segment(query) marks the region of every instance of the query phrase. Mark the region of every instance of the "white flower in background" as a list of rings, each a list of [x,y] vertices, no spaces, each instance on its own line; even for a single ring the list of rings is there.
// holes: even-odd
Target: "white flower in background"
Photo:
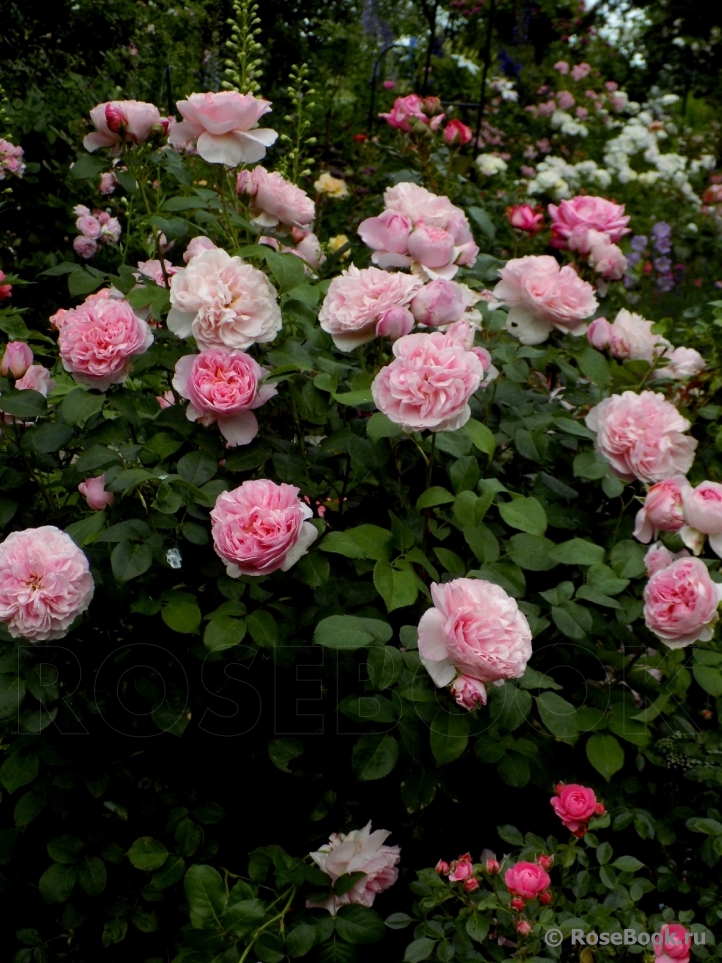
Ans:
[[[508,166],[502,158],[494,154],[481,154],[476,159],[476,163],[481,173],[487,176],[493,176],[507,170]]]
[[[496,78],[490,81],[490,87],[499,94],[504,102],[518,102],[518,92],[515,90],[513,82],[505,78]]]

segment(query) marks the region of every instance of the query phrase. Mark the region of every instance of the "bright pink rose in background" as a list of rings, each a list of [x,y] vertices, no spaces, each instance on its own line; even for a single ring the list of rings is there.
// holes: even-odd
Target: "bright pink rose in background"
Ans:
[[[550,799],[550,803],[566,828],[576,836],[581,837],[585,835],[588,823],[594,815],[603,815],[605,811],[604,806],[597,801],[595,793],[591,788],[576,784],[567,785],[560,783],[555,788],[556,795]]]
[[[469,398],[479,387],[484,375],[483,366],[474,353],[465,350],[454,338],[436,332],[429,334],[410,334],[397,340],[393,345],[394,360],[379,371],[371,386],[372,395],[377,408],[407,431],[453,431],[463,426],[470,417]]]
[[[593,315],[598,306],[593,287],[579,277],[571,266],[561,267],[554,257],[547,255],[511,259],[499,272],[501,279],[494,289],[494,295],[509,307],[506,329],[524,344],[537,344],[545,341],[554,329],[579,336],[586,332],[585,319]]]
[[[704,563],[700,559],[688,557],[679,559],[652,575],[644,591],[644,614],[647,627],[670,648],[682,648],[696,641],[709,641],[714,633],[714,627],[718,619],[718,607],[722,598],[722,585],[713,582]]]
[[[188,264],[192,258],[206,250],[212,250],[216,249],[216,245],[206,236],[197,236],[188,243],[186,250],[183,255],[184,262]]]
[[[55,387],[56,383],[51,376],[51,372],[42,365],[31,365],[22,377],[15,382],[15,390],[34,390],[46,397],[50,391]]]
[[[487,704],[487,695],[486,688],[483,682],[465,675],[461,675],[456,678],[452,684],[451,689],[451,693],[458,705],[469,710],[471,710]]]
[[[518,920],[515,925],[516,932],[523,937],[530,935],[533,929],[532,925],[529,921],[525,920]]]
[[[449,145],[463,145],[471,141],[473,134],[472,129],[457,119],[449,120],[444,128],[443,135],[445,142]]]
[[[259,381],[269,372],[244,352],[213,349],[180,358],[176,364],[173,386],[178,393],[190,401],[185,411],[188,419],[206,425],[217,424],[229,447],[249,444],[258,433],[258,423],[253,412],[278,392],[274,384],[265,385],[259,388]]]
[[[278,136],[277,132],[271,129],[257,127],[258,120],[271,110],[270,103],[249,93],[241,94],[236,91],[194,93],[176,105],[183,118],[181,122],[174,125],[169,134],[169,144],[178,147],[183,147],[196,140],[198,153],[207,162],[235,167],[242,163],[256,163],[264,158],[267,148],[274,144]]]
[[[722,484],[710,481],[704,481],[694,488],[688,485],[682,493],[684,509],[684,518],[687,524],[691,529],[708,536],[709,544],[712,549],[718,556],[722,557]],[[688,539],[684,538],[685,543],[689,544]]]
[[[387,272],[372,266],[361,270],[352,265],[331,281],[319,314],[319,322],[322,329],[330,334],[337,348],[344,351],[350,351],[384,333],[385,320],[390,310],[397,313],[392,317],[396,325],[400,322],[397,309],[402,308],[405,314],[408,331],[413,325],[414,318],[407,307],[415,293],[422,285],[420,279],[407,274]]]
[[[433,97],[422,98],[415,94],[410,94],[404,97],[397,98],[390,112],[380,113],[379,117],[385,119],[390,126],[408,133],[414,130],[414,124],[421,124],[433,131],[437,130],[444,119],[445,115],[430,116],[440,109],[440,101]]]
[[[692,936],[689,930],[680,923],[664,923],[659,930],[659,942],[655,939],[653,943],[654,954],[657,958],[658,963],[688,963],[691,953]]]
[[[372,831],[371,821],[363,829],[353,831],[347,834],[333,832],[328,843],[310,855],[314,862],[334,883],[342,876],[358,872],[365,874],[351,889],[341,896],[331,894],[325,902],[316,904],[306,903],[308,908],[323,908],[335,916],[340,905],[355,904],[371,907],[377,894],[389,889],[398,879],[398,865],[401,851],[399,846],[386,846],[385,842],[391,831],[381,830]]]
[[[153,104],[131,100],[109,102],[98,105],[90,111],[90,117],[97,130],[86,135],[83,142],[85,149],[92,152],[102,147],[108,147],[112,156],[121,152],[121,143],[140,143],[148,140],[155,126],[161,129],[162,119],[157,107]]]
[[[269,172],[261,166],[257,166],[251,170],[242,170],[237,176],[237,192],[250,195],[252,199],[253,224],[264,229],[272,229],[280,225],[285,228],[307,228],[315,216],[315,204],[306,192],[276,172]]]
[[[114,494],[105,490],[105,474],[97,477],[87,479],[78,485],[78,490],[85,498],[88,505],[92,510],[97,511],[103,510],[106,506],[114,504],[115,499]]]
[[[22,160],[24,155],[24,151],[22,147],[15,145],[0,137],[0,181],[4,180],[9,173],[21,179],[27,166]]]
[[[597,434],[596,447],[609,461],[616,474],[625,481],[639,480],[651,483],[687,473],[691,467],[698,441],[684,434],[691,425],[662,394],[646,391],[639,393],[627,391],[607,398],[591,409],[585,420],[587,427]]]
[[[226,564],[226,571],[230,577],[236,578],[242,575],[263,576],[279,569],[286,572],[305,554],[317,537],[317,530],[308,520],[312,515],[312,509],[298,497],[299,488],[286,484],[277,484],[267,479],[247,480],[233,491],[220,493],[210,514],[215,551]]]
[[[62,639],[75,618],[89,607],[94,591],[94,585],[86,557],[68,535],[53,526],[44,526],[10,533],[0,545],[0,622],[5,623],[12,637],[36,641]]]
[[[12,296],[12,285],[3,283],[6,279],[7,275],[0,269],[0,302]]]
[[[544,215],[527,204],[521,204],[507,208],[507,215],[511,226],[517,229],[533,235],[539,232],[543,225],[544,219]]]
[[[76,221],[76,227],[79,232],[87,238],[97,239],[101,233],[101,225],[99,221],[94,215],[88,213],[79,215]]]
[[[564,75],[568,74],[570,69],[569,64],[565,61],[559,61],[553,65],[553,69],[557,70],[560,74]]]
[[[528,900],[534,899],[551,886],[551,879],[545,870],[537,864],[523,861],[515,864],[506,871],[504,878],[505,885],[512,895]]]
[[[7,377],[9,371],[13,376],[16,379],[22,378],[32,363],[34,355],[31,348],[26,343],[18,341],[12,341],[7,344],[5,348],[0,366],[0,372],[3,377]]]
[[[171,308],[167,320],[168,328],[181,338],[194,336],[201,349],[218,347],[236,350],[244,350],[254,343],[272,341],[282,324],[277,292],[263,272],[221,249],[213,247],[192,257],[186,268],[179,268],[171,280]]]
[[[59,352],[65,368],[80,382],[105,392],[111,384],[117,384],[127,380],[131,357],[145,353],[153,342],[153,335],[147,323],[136,315],[128,302],[109,298],[86,302],[78,308],[68,312],[61,327],[58,340]]]
[[[574,66],[571,72],[572,80],[578,81],[588,76],[591,71],[591,66],[587,63],[583,62]]]
[[[444,279],[436,279],[426,284],[415,293],[409,306],[412,314],[418,323],[433,327],[450,324],[465,318],[472,320],[480,320],[480,315],[473,309],[480,296],[466,285]]]
[[[652,486],[646,496],[644,504],[637,514],[635,524],[634,537],[646,544],[657,536],[658,531],[679,532],[685,523],[683,503],[683,493],[691,487],[684,476],[678,475],[659,482]]]
[[[706,368],[706,362],[702,355],[695,349],[684,347],[671,348],[671,345],[662,359],[667,363],[655,371],[655,378],[680,380],[697,376]]]
[[[450,868],[449,879],[450,882],[462,882],[473,876],[473,864],[470,853],[462,854],[457,860],[453,860]]]
[[[568,111],[576,102],[574,96],[568,90],[562,90],[557,92],[557,103],[560,110]]]
[[[631,230],[627,227],[630,217],[624,213],[624,205],[618,205],[604,198],[594,196],[580,195],[568,200],[562,200],[558,206],[553,204],[547,205],[552,222],[552,242],[561,247],[565,247],[574,230],[580,227],[592,229],[609,236],[610,241],[616,243]]]
[[[459,672],[486,684],[522,677],[532,652],[531,641],[532,637],[528,622],[515,601],[501,587],[482,579],[457,578],[449,582],[431,585],[432,607],[423,614],[418,627],[420,659],[438,687],[447,686]]]

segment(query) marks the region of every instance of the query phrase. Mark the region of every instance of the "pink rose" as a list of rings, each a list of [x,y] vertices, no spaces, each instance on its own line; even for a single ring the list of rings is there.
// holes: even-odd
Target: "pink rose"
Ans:
[[[94,585],[86,557],[68,535],[52,525],[11,532],[0,545],[0,621],[6,624],[12,637],[36,642],[63,638],[76,617],[88,608],[94,592]]]
[[[387,113],[379,113],[379,117],[385,119],[390,126],[408,133],[412,131],[414,121],[427,125],[430,120],[423,111],[424,100],[416,94],[410,94],[404,97],[396,98],[391,111]]]
[[[378,894],[390,888],[398,879],[398,865],[401,851],[398,846],[383,845],[391,832],[384,830],[372,831],[372,825],[370,821],[363,829],[353,831],[347,834],[333,833],[328,843],[310,855],[315,864],[335,883],[341,876],[357,872],[365,874],[353,887],[340,897],[332,893],[326,901],[317,904],[307,903],[308,908],[323,908],[335,916],[339,906],[350,904],[357,904],[370,907]]]
[[[184,263],[188,264],[192,258],[206,250],[212,250],[216,249],[216,245],[207,237],[203,236],[198,236],[190,240],[183,256]]]
[[[26,165],[22,160],[24,155],[24,151],[22,147],[15,145],[0,137],[0,181],[4,180],[6,176],[6,172],[21,179],[26,169]]]
[[[421,287],[421,281],[416,277],[396,272],[390,273],[375,267],[359,269],[352,265],[332,280],[319,313],[319,322],[322,329],[331,335],[337,348],[343,351],[350,351],[385,332],[377,330],[384,317],[391,309],[406,308],[417,290]],[[413,325],[413,318],[407,310],[408,319]],[[391,317],[387,323],[391,325]]]
[[[87,238],[96,239],[101,235],[101,225],[98,219],[91,214],[82,214],[76,221],[76,227],[79,232]]]
[[[408,240],[412,227],[411,219],[388,208],[378,216],[365,219],[359,226],[358,233],[365,244],[376,252],[381,252],[386,259],[381,267],[402,267],[410,265],[408,254]]]
[[[327,260],[322,251],[321,244],[318,238],[313,232],[307,231],[303,231],[294,228],[294,239],[297,245],[293,248],[284,248],[284,250],[297,256],[306,262],[306,274],[311,273],[309,268],[317,268]],[[303,233],[300,239],[295,235]]]
[[[466,853],[457,860],[453,860],[450,868],[449,879],[450,882],[462,882],[470,878],[473,874],[473,863],[470,854]]]
[[[194,336],[201,349],[219,347],[242,351],[254,343],[272,341],[282,324],[277,292],[263,272],[237,257],[232,257],[224,250],[214,247],[191,258],[186,268],[179,268],[172,278],[170,295],[171,307],[167,320],[168,328],[181,338]]]
[[[685,347],[678,347],[673,349],[671,347],[665,352],[663,360],[669,363],[655,371],[655,379],[669,379],[680,380],[697,376],[705,369],[706,363],[702,355],[694,349]]]
[[[169,143],[180,148],[196,140],[198,153],[205,161],[235,167],[242,163],[256,163],[264,158],[267,148],[274,144],[278,136],[277,132],[271,129],[257,127],[258,120],[271,110],[270,103],[249,93],[241,94],[236,91],[194,93],[176,105],[184,119],[172,127],[169,136]]]
[[[581,837],[586,833],[587,824],[594,815],[602,815],[605,811],[603,805],[597,802],[596,795],[592,789],[578,784],[571,784],[567,785],[560,783],[555,788],[556,795],[549,801],[565,827],[576,836]]]
[[[113,172],[106,172],[101,174],[100,183],[98,189],[100,194],[107,195],[114,193],[117,182],[117,178]]]
[[[722,557],[722,484],[710,481],[704,481],[694,488],[688,485],[682,492],[682,496],[684,508],[684,518],[688,526],[694,531],[708,536],[710,547],[718,556]],[[686,544],[690,545],[689,538],[684,538]],[[683,537],[687,534],[683,531]]]
[[[480,297],[466,285],[444,279],[436,279],[426,284],[416,292],[409,306],[414,317],[418,323],[433,327],[450,324],[461,319],[466,315],[480,321],[479,313],[474,310],[474,306]]]
[[[631,312],[626,309],[621,309],[616,316],[610,328],[610,335],[608,345],[613,356],[619,359],[644,360],[651,364],[665,352],[670,346],[668,341],[660,335],[652,332],[653,322],[645,319],[641,315]]]
[[[578,81],[588,76],[591,71],[591,66],[587,63],[581,63],[574,66],[571,72],[573,80]]]
[[[425,267],[436,270],[441,269],[454,261],[454,237],[442,228],[424,224],[421,220],[410,235],[408,241],[408,250],[411,257]]]
[[[449,145],[463,145],[471,141],[473,134],[472,129],[457,119],[449,120],[444,128],[443,135],[445,142]]]
[[[691,953],[690,949],[692,938],[690,931],[680,923],[665,924],[661,926],[658,936],[659,940],[653,938],[653,945],[654,953],[660,963],[688,963]]]
[[[4,378],[11,372],[14,378],[18,379],[22,377],[31,365],[33,360],[33,353],[31,348],[26,343],[18,341],[13,341],[8,343],[5,349],[0,366],[0,372]]]
[[[73,374],[77,381],[105,392],[110,385],[123,382],[128,376],[130,359],[136,355],[143,354],[152,344],[153,336],[147,323],[138,317],[127,302],[109,298],[87,301],[78,308],[68,312],[61,327],[58,340],[60,357],[66,370]]]
[[[4,271],[0,270],[0,302],[12,296],[12,285],[10,284],[3,283],[6,279],[7,276]]]
[[[317,536],[317,530],[307,519],[312,516],[312,509],[298,498],[299,488],[286,484],[277,484],[267,479],[247,480],[233,491],[220,493],[211,514],[212,529],[215,551],[225,563],[228,576],[235,578],[245,575],[262,576],[277,570],[287,571],[306,553]]]
[[[564,75],[568,74],[570,69],[569,64],[565,61],[559,61],[553,65],[553,69],[557,70],[560,74]]]
[[[550,876],[539,864],[521,861],[515,864],[506,871],[504,878],[505,885],[511,894],[523,899],[532,900],[548,889],[551,884]]]
[[[451,693],[458,705],[469,710],[474,709],[481,705],[484,706],[487,704],[487,695],[486,688],[483,682],[468,676],[462,675],[456,678],[452,684],[451,689]]]
[[[585,420],[587,427],[597,434],[596,447],[609,461],[616,474],[625,481],[636,479],[651,483],[687,473],[692,465],[697,440],[683,434],[691,425],[663,395],[646,390],[638,394],[628,391],[608,397],[591,409]]]
[[[186,409],[187,419],[206,425],[217,424],[229,447],[249,444],[258,433],[258,423],[253,411],[277,393],[275,385],[264,385],[259,390],[259,381],[269,372],[244,352],[214,349],[180,358],[176,364],[172,387],[190,402]]]
[[[683,503],[684,493],[691,488],[685,476],[677,475],[654,484],[647,493],[643,507],[637,513],[634,532],[634,537],[646,544],[657,536],[658,531],[679,532],[685,523]]]
[[[162,119],[158,110],[153,104],[131,100],[129,101],[116,101],[98,105],[90,111],[90,117],[97,131],[86,135],[83,142],[85,149],[92,152],[101,147],[109,147],[111,156],[121,152],[121,143],[137,143],[147,141],[156,126],[160,129]]]
[[[79,256],[85,259],[88,259],[94,256],[98,250],[98,245],[96,241],[81,234],[75,237],[73,243],[73,249]]]
[[[591,267],[606,280],[619,280],[625,275],[628,264],[627,259],[621,250],[617,245],[610,242],[608,235],[590,229],[589,234],[589,249],[588,262]]]
[[[46,398],[49,392],[55,387],[56,383],[51,376],[51,372],[42,365],[31,365],[22,377],[15,382],[15,388],[18,390],[33,390],[39,392]]]
[[[158,285],[162,287],[166,287],[166,280],[163,271],[163,266],[165,269],[165,274],[170,282],[170,277],[178,271],[178,268],[171,264],[168,260],[164,260],[162,268],[160,260],[155,259],[137,263],[138,271],[136,277],[142,276],[151,280]]]
[[[590,324],[587,330],[587,337],[590,344],[598,350],[604,350],[609,346],[613,332],[613,326],[604,317],[600,317],[593,320]]]
[[[242,170],[237,177],[237,192],[249,194],[252,198],[253,224],[264,229],[272,229],[280,225],[285,228],[307,228],[315,216],[315,205],[306,192],[276,172],[270,173],[260,165],[250,170]]]
[[[165,409],[175,404],[176,399],[172,390],[167,390],[161,395],[156,396],[156,401],[161,409]]]
[[[644,558],[645,569],[648,577],[650,577],[662,569],[667,567],[680,558],[689,557],[689,552],[685,549],[673,554],[660,542],[654,542],[647,551]]]
[[[722,586],[713,582],[704,563],[700,559],[688,557],[679,559],[652,575],[644,590],[644,614],[647,627],[671,648],[682,648],[696,641],[708,641],[712,638],[718,617],[718,607],[722,597]]]
[[[484,373],[482,365],[476,355],[466,350],[453,338],[436,332],[429,334],[411,334],[399,339],[393,346],[394,360],[379,371],[371,386],[372,395],[377,408],[407,431],[453,431],[463,426],[470,417],[469,398],[480,386]]]
[[[375,332],[378,337],[387,337],[393,341],[409,334],[414,326],[414,317],[406,307],[391,307],[381,315],[377,324]]]
[[[562,200],[558,206],[550,204],[548,208],[552,223],[552,238],[559,247],[567,247],[567,242],[575,228],[582,226],[608,235],[611,242],[618,243],[622,236],[631,230],[627,227],[630,217],[624,214],[624,205],[618,205],[604,198],[594,196],[580,195],[568,200]]]
[[[511,259],[499,272],[501,280],[494,289],[494,295],[509,306],[506,329],[524,344],[537,344],[545,341],[554,329],[577,335],[585,334],[584,320],[594,314],[598,306],[593,287],[579,277],[571,266],[561,267],[554,257],[547,255]]]
[[[568,90],[562,90],[557,92],[557,103],[560,110],[568,111],[576,102],[574,96]]]
[[[543,213],[537,212],[529,204],[522,204],[507,208],[507,213],[511,226],[518,230],[533,234],[537,233],[543,225],[544,219]]]
[[[89,478],[82,482],[78,486],[78,490],[85,498],[89,507],[94,511],[101,511],[108,505],[112,506],[115,500],[114,494],[105,490],[105,474],[97,477]]]
[[[513,599],[499,586],[482,579],[458,578],[446,583],[430,585],[434,605],[424,613],[419,624],[419,653],[423,664],[438,687],[447,686],[459,673],[485,683],[522,677],[531,654],[531,632],[526,618]]]

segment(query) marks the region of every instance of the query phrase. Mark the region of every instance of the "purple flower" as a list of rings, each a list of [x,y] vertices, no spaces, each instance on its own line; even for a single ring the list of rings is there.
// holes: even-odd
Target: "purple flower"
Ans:
[[[671,291],[675,286],[674,276],[670,273],[659,276],[656,283],[656,287],[660,292],[665,293]]]
[[[655,259],[653,262],[655,269],[662,274],[666,274],[671,271],[672,263],[668,256],[662,256]]]
[[[632,251],[627,257],[628,267],[633,267],[642,259],[642,254],[636,251]]]
[[[636,235],[630,240],[631,247],[634,252],[643,252],[646,247],[649,239],[645,236],[640,235]]]

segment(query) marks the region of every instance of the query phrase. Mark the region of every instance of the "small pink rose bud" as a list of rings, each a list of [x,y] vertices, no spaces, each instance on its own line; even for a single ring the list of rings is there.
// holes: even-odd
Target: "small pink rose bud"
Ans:
[[[484,684],[478,680],[468,676],[461,675],[455,679],[451,687],[451,693],[458,705],[468,710],[474,709],[481,705],[486,705],[487,699],[487,693]]]
[[[439,860],[435,867],[435,872],[440,875],[448,875],[450,868],[449,864],[443,860]]]
[[[594,811],[595,815],[600,816],[604,815],[607,812],[604,806],[601,802],[596,804]]]
[[[525,937],[530,935],[532,931],[532,924],[525,920],[519,920],[516,924],[515,928],[517,932],[520,936]]]
[[[444,141],[449,145],[463,145],[469,142],[473,136],[471,128],[464,124],[459,119],[452,119],[446,125],[443,132]]]
[[[589,343],[598,350],[603,350],[608,347],[615,331],[606,318],[601,317],[592,321],[587,330],[587,335]]]
[[[554,861],[553,857],[546,854],[541,854],[537,860],[538,864],[545,870],[549,870],[553,865]]]
[[[103,510],[106,506],[114,504],[114,495],[106,491],[104,486],[105,482],[105,474],[98,477],[89,478],[82,482],[78,486],[78,490],[85,498],[89,507],[95,511]]]
[[[496,859],[492,858],[487,860],[485,864],[485,868],[486,872],[490,875],[494,875],[500,872],[500,864]]]
[[[105,172],[101,174],[99,189],[99,193],[106,195],[111,194],[114,192],[117,181],[113,172]]]
[[[510,905],[513,909],[519,911],[523,911],[525,907],[525,900],[521,898],[517,897],[511,900]]]
[[[162,395],[156,396],[156,400],[160,408],[163,409],[167,408],[175,404],[175,396],[171,390],[167,390]]]
[[[393,342],[410,333],[414,324],[414,318],[410,311],[406,308],[401,306],[397,306],[389,309],[382,314],[379,319],[376,326],[376,335],[380,337],[389,337]]]
[[[538,233],[543,224],[544,218],[543,214],[535,210],[529,204],[522,204],[507,208],[507,213],[511,226],[518,230],[534,234]]]
[[[186,250],[183,255],[183,259],[186,264],[195,256],[206,250],[214,249],[216,246],[207,236],[197,236],[188,243]]]
[[[116,105],[108,102],[105,106],[105,115],[106,123],[110,131],[114,133],[120,132],[122,127],[128,127],[128,119],[124,112]]]
[[[542,893],[539,897],[539,901],[541,905],[549,905],[552,900],[552,895],[547,891]]]
[[[396,87],[396,80],[386,79],[388,80],[384,80],[382,85],[385,90],[390,90]]]
[[[478,889],[480,884],[479,884],[478,880],[473,877],[469,877],[464,881],[464,885],[463,887],[465,892],[472,892]]]
[[[0,372],[5,378],[9,370],[16,379],[22,378],[32,363],[33,361],[33,353],[30,347],[23,342],[13,341],[6,346],[0,367]]]

